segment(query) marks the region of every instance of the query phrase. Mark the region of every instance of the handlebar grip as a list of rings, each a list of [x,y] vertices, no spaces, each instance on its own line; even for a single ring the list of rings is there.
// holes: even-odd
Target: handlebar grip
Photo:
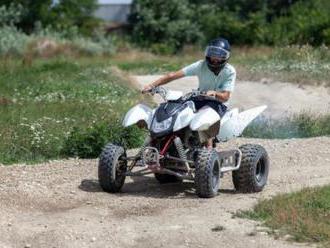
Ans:
[[[150,88],[149,90],[143,90],[142,88],[141,92],[142,94],[151,93],[154,91],[154,88]]]

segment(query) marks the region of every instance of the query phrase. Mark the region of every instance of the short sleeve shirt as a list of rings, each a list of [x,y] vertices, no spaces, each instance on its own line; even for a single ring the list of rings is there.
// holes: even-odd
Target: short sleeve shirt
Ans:
[[[182,69],[185,76],[197,76],[199,80],[199,90],[204,91],[214,90],[215,91],[226,91],[233,92],[235,85],[236,75],[236,71],[234,67],[227,63],[218,75],[215,75],[208,67],[205,60],[201,60],[187,66]]]

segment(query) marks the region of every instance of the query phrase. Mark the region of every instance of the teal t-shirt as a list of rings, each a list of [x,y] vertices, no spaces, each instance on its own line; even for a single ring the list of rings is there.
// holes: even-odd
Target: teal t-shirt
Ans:
[[[197,76],[199,81],[199,90],[204,91],[214,90],[215,91],[226,91],[233,92],[235,85],[236,75],[236,71],[234,67],[227,63],[218,75],[216,75],[211,71],[208,68],[205,60],[201,60],[187,66],[182,69],[185,76]]]

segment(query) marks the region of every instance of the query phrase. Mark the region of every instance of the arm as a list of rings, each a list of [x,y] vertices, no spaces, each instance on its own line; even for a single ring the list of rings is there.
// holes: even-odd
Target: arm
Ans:
[[[183,71],[184,70],[180,70],[176,72],[172,72],[165,75],[160,78],[154,82],[150,84],[145,86],[142,91],[142,92],[146,92],[152,88],[155,87],[163,85],[168,83],[174,80],[184,77],[185,75]]]
[[[235,84],[236,78],[236,72],[234,68],[232,67],[231,71],[227,76],[224,83],[220,84],[216,89],[215,91],[208,91],[207,94],[208,96],[212,96],[216,98],[218,100],[222,102],[224,102],[228,101],[231,95],[231,92],[233,92]]]
[[[218,100],[222,102],[225,102],[229,100],[231,93],[230,91],[208,91],[207,94],[208,96],[212,96],[216,98]]]

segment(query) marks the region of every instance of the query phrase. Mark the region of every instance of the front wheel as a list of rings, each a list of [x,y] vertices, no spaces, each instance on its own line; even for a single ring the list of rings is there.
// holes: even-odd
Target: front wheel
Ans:
[[[235,188],[239,191],[245,193],[259,192],[263,189],[267,182],[269,170],[269,158],[266,150],[262,146],[253,144],[246,144],[239,147],[242,153],[242,159],[241,163],[240,168],[232,173],[233,181]]]
[[[216,196],[218,192],[220,180],[220,163],[218,153],[214,149],[210,150],[206,149],[203,149],[198,152],[196,163],[195,176],[195,182],[196,192],[199,197],[206,198],[210,198]]]
[[[101,154],[99,160],[98,173],[99,181],[100,185],[105,192],[115,193],[119,192],[123,185],[126,177],[125,174],[127,170],[127,164],[126,160],[121,159],[126,156],[125,151],[122,147],[115,145],[111,144],[106,145]]]

